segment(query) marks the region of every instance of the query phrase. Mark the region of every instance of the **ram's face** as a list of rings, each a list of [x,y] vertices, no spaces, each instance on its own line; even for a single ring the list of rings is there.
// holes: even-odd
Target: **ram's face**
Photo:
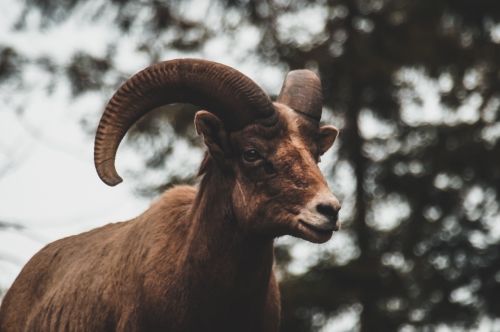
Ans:
[[[275,236],[288,234],[319,243],[327,241],[338,228],[338,212],[341,205],[329,189],[326,182],[317,165],[320,157],[333,143],[338,131],[332,126],[318,127],[317,123],[305,118],[284,105],[275,103],[281,121],[273,130],[265,129],[257,125],[250,126],[239,132],[232,134],[231,144],[236,151],[235,161],[233,165],[235,173],[235,183],[232,195],[234,209],[237,219],[247,231]]]

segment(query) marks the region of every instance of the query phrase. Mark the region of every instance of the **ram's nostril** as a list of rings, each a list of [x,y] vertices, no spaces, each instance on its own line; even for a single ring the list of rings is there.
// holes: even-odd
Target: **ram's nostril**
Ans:
[[[316,210],[320,213],[324,215],[334,222],[338,219],[339,208],[337,208],[330,204],[325,203],[321,203],[316,206]]]

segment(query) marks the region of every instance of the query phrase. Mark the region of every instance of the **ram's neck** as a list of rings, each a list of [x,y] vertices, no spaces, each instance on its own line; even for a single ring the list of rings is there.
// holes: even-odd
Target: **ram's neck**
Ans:
[[[272,271],[273,259],[273,240],[268,238],[260,238],[254,235],[245,234],[231,213],[230,198],[232,185],[231,180],[226,177],[208,173],[202,181],[194,206],[191,228],[188,236],[186,248],[181,266],[186,268],[184,277],[189,279],[191,299],[197,299],[198,305],[206,311],[207,319],[212,315],[217,315],[217,310],[229,311],[234,310],[233,315],[240,315],[235,311],[251,308],[249,313],[256,308],[262,308],[266,299]]]
[[[208,274],[213,273],[212,279],[221,279],[228,285],[244,278],[260,280],[269,278],[273,262],[273,240],[245,234],[238,228],[237,221],[215,214],[220,206],[214,205],[196,211],[200,213],[193,221],[192,227],[188,236],[186,249],[184,254],[186,266],[190,266],[198,273],[206,270],[203,277],[207,283]]]

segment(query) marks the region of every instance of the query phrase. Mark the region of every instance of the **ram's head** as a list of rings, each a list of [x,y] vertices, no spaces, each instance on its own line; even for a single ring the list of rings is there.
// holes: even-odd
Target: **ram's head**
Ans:
[[[278,99],[274,103],[252,80],[230,67],[209,61],[189,59],[180,59],[156,64],[138,73],[122,85],[107,105],[96,134],[95,153],[95,163],[99,175],[106,184],[115,185],[121,182],[114,165],[117,148],[126,131],[142,116],[153,109],[166,104],[183,102],[193,104],[203,109],[196,113],[195,126],[198,133],[202,135],[208,152],[201,169],[202,174],[218,173],[225,183],[230,183],[228,205],[239,228],[248,233],[275,236],[289,234],[315,242],[326,242],[338,227],[337,221],[340,204],[329,189],[317,165],[320,157],[333,143],[338,133],[334,126],[319,126],[322,107],[321,83],[313,72],[306,70],[293,71],[288,74]]]

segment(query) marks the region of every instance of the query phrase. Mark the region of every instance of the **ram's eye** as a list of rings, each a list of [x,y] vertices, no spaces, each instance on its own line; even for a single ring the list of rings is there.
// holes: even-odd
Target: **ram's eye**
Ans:
[[[259,152],[255,149],[249,149],[243,152],[243,159],[248,162],[254,162],[262,158]]]

